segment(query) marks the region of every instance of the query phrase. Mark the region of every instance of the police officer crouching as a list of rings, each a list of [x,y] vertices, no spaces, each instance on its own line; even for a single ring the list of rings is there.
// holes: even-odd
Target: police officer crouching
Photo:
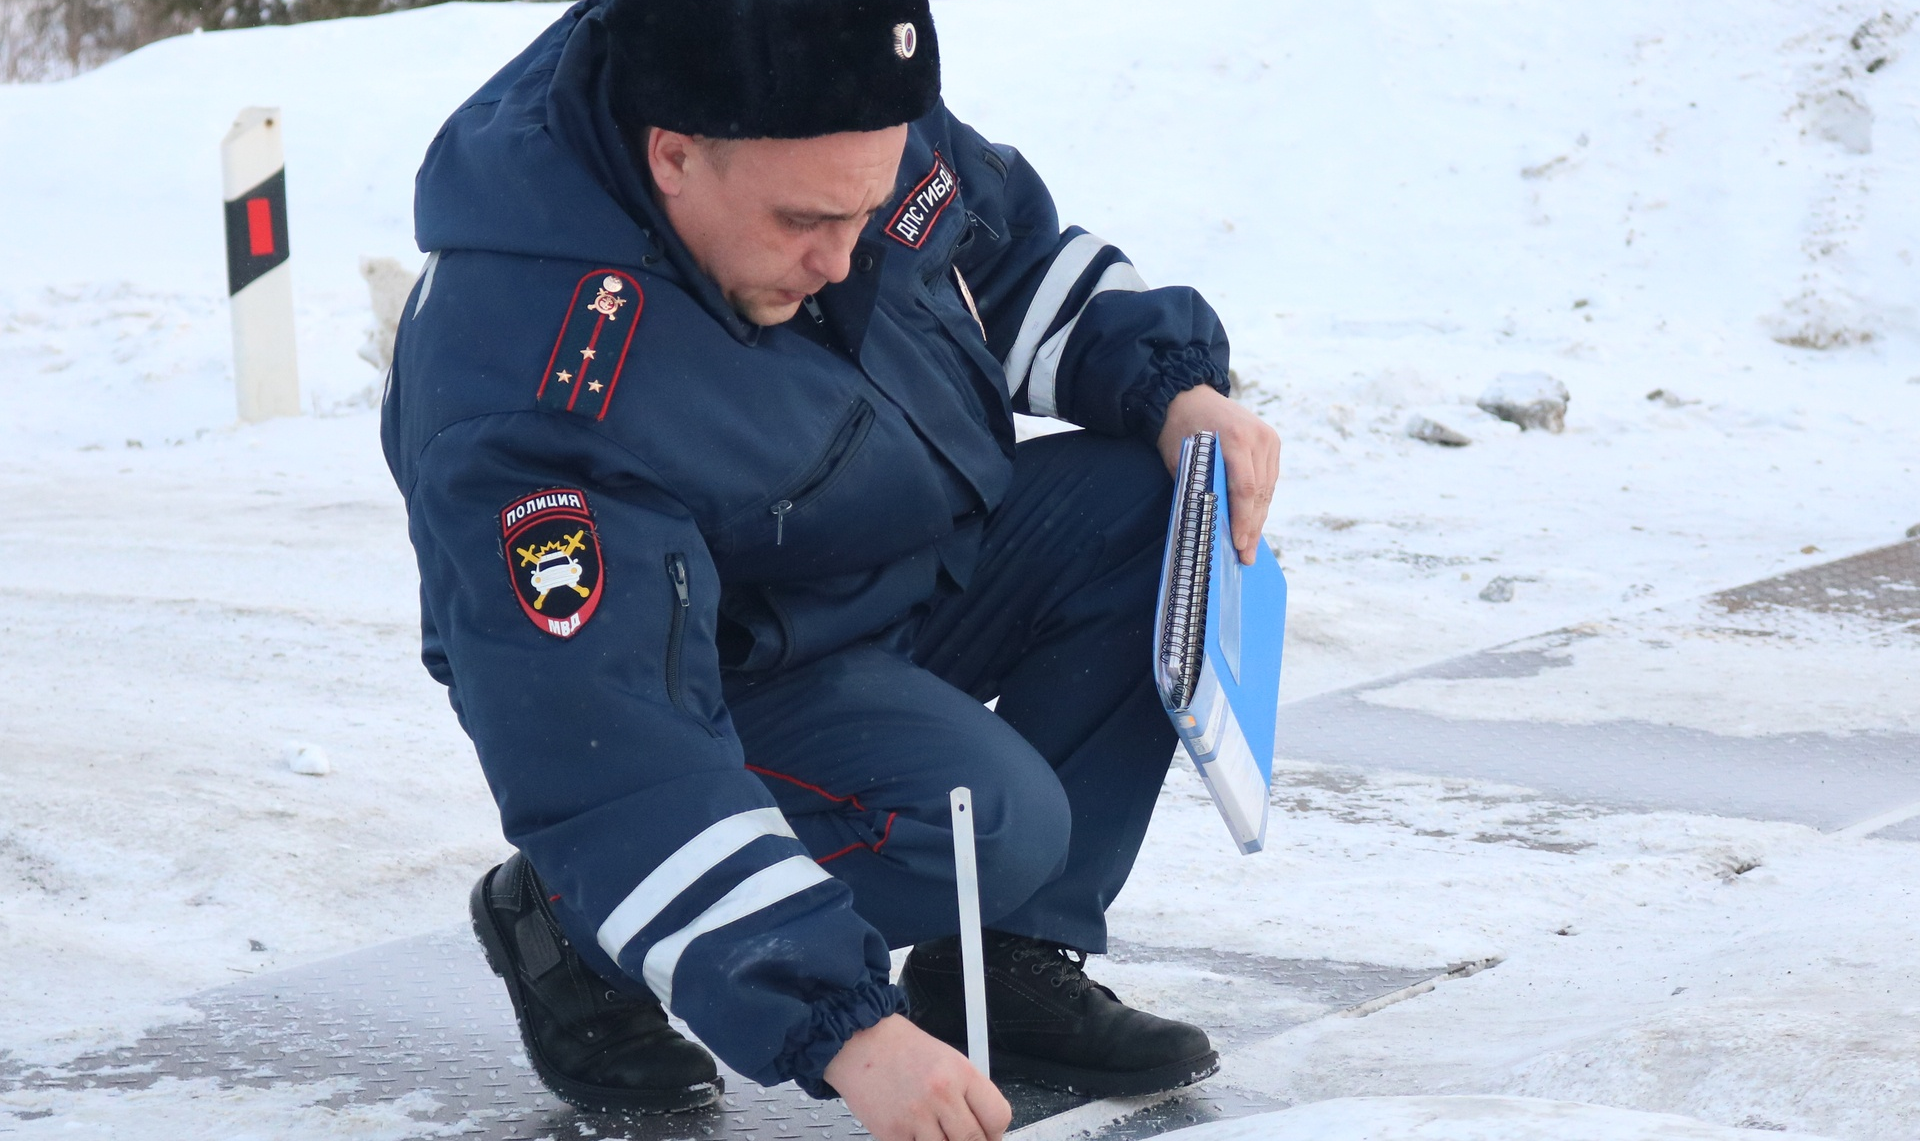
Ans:
[[[558,1095],[587,1110],[654,1113],[712,1104],[721,1087],[712,1058],[669,1027],[664,1006],[741,1075],[843,1098],[880,1141],[1000,1135],[1008,1104],[952,1047],[964,1040],[947,792],[962,783],[975,791],[995,1072],[1096,1095],[1142,1094],[1202,1079],[1218,1062],[1202,1030],[1127,1007],[1082,969],[1106,944],[1104,913],[1131,871],[1175,742],[1150,680],[1150,627],[1171,491],[1166,459],[1193,430],[1222,433],[1241,551],[1252,551],[1278,469],[1274,433],[1225,397],[1228,342],[1211,308],[1189,288],[1149,289],[1120,250],[1059,220],[1043,182],[1015,150],[987,142],[940,103],[938,45],[925,0],[583,0],[457,110],[434,141],[418,178],[417,241],[431,256],[406,309],[384,411],[382,444],[407,506],[422,579],[423,658],[472,738],[517,854],[481,880],[471,897],[475,929],[512,999],[534,1067]],[[1086,429],[1014,443],[1013,412],[1057,417]],[[899,986],[889,982],[889,947],[913,946]]]

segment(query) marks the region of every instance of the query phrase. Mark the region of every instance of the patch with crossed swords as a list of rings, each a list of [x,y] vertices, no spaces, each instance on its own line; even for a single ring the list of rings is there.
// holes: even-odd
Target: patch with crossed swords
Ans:
[[[515,595],[524,614],[542,632],[564,639],[577,634],[596,611],[602,588],[603,564],[599,541],[585,493],[574,488],[553,488],[518,498],[501,511],[502,543]]]

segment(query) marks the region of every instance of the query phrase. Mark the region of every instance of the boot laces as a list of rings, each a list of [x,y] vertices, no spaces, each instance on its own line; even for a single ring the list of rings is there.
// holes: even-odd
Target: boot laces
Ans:
[[[1020,963],[1032,960],[1029,969],[1031,973],[1047,978],[1053,988],[1064,988],[1064,997],[1069,1001],[1077,999],[1087,990],[1097,985],[1084,974],[1084,967],[1088,958],[1086,953],[1073,951],[1063,946],[1039,943],[1028,943],[1014,949],[1011,955],[1012,962]]]

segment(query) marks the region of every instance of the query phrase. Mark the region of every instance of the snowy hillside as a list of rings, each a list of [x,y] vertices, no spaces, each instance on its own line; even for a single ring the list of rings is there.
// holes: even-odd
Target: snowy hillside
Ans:
[[[1244,396],[1282,431],[1286,473],[1266,528],[1292,579],[1286,694],[1301,697],[1568,623],[1637,611],[1895,540],[1920,518],[1920,41],[1913,8],[1842,0],[1364,3],[947,0],[938,5],[949,104],[991,137],[1018,145],[1049,180],[1064,216],[1124,246],[1150,282],[1198,285],[1225,315]],[[73,81],[0,88],[0,535],[17,554],[0,568],[0,1054],[53,1060],[152,1023],[176,998],[236,977],[462,921],[465,886],[501,852],[491,801],[441,694],[418,667],[413,554],[375,442],[378,375],[357,353],[371,320],[360,257],[421,258],[410,242],[411,177],[430,136],[459,101],[563,9],[505,2],[166,40]],[[1226,864],[1196,781],[1179,769],[1115,928],[1143,941],[1196,927],[1194,881],[1233,912],[1217,942],[1239,952],[1420,966],[1503,955],[1504,965],[1368,1019],[1318,1023],[1228,1064],[1238,1081],[1293,1101],[1377,1094],[1505,1094],[1587,1102],[1869,1141],[1920,1136],[1919,845],[1832,839],[1801,827],[1661,814],[1604,815],[1471,783],[1288,768],[1271,852]],[[219,196],[219,138],[243,105],[283,107],[305,417],[252,427],[234,424]],[[1572,392],[1566,433],[1521,432],[1473,405],[1497,375],[1547,372]],[[36,1127],[37,1102],[0,1094],[0,1131],[197,1118],[148,1094],[129,1103],[73,1095]],[[274,1102],[285,1136],[353,1135],[354,1123]],[[1469,437],[1462,449],[1407,438],[1416,414]],[[292,744],[324,750],[331,776],[290,773]],[[1920,709],[1920,676],[1886,679],[1887,705]],[[231,1136],[271,1099],[233,1095]],[[1407,1117],[1394,1137],[1454,1137]]]
[[[1808,544],[1833,553],[1885,541],[1920,519],[1908,457],[1920,417],[1920,325],[1913,266],[1920,237],[1920,68],[1909,61],[1911,12],[1861,3],[1476,5],[1199,3],[1170,23],[1159,5],[974,3],[941,8],[950,103],[990,135],[1018,143],[1049,178],[1065,215],[1126,246],[1151,280],[1198,284],[1227,315],[1241,377],[1287,435],[1289,480],[1270,523],[1303,590],[1288,686],[1295,695],[1618,607],[1624,596],[1671,599],[1797,564]],[[443,115],[559,9],[510,3],[172,39],[68,83],[0,88],[0,208],[9,219],[0,274],[0,354],[10,405],[8,452],[167,445],[230,423],[216,146],[235,110],[252,102],[284,107],[304,380],[310,407],[325,415],[365,408],[378,378],[355,354],[368,318],[357,258],[394,255],[414,265],[409,216],[412,169]],[[1574,394],[1567,437],[1524,437],[1471,406],[1498,373],[1539,370],[1561,379]],[[1421,412],[1477,440],[1458,453],[1406,439],[1400,429]],[[1493,576],[1528,579],[1508,606],[1483,606],[1476,596]],[[91,407],[76,415],[71,379],[85,376]]]

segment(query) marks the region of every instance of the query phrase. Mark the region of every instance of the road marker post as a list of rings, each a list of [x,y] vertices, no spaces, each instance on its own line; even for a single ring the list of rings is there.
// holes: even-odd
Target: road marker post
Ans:
[[[223,194],[237,402],[240,418],[248,423],[300,413],[281,122],[278,108],[250,107],[242,110],[222,143]]]

